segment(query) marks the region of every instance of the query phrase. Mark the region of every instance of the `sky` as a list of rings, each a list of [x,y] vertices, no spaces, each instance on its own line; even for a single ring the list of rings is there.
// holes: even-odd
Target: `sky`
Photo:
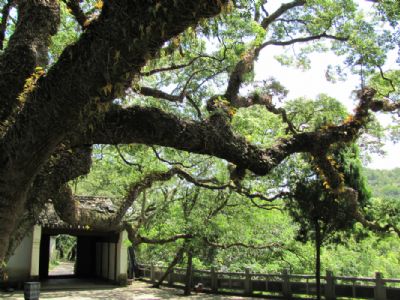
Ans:
[[[311,69],[307,71],[303,71],[293,68],[281,66],[274,58],[275,55],[282,53],[282,47],[273,47],[265,48],[261,53],[255,68],[256,80],[261,80],[266,79],[272,76],[282,83],[289,91],[287,99],[293,99],[299,97],[315,98],[319,93],[324,93],[335,98],[343,103],[351,113],[355,105],[351,97],[352,90],[359,89],[360,83],[358,76],[350,76],[344,81],[340,81],[334,84],[327,81],[325,77],[325,73],[329,64],[335,65],[340,63],[341,59],[337,57],[332,53],[319,53],[311,55]],[[385,145],[383,149],[387,154],[383,157],[379,155],[371,154],[371,161],[366,167],[377,169],[390,169],[400,167],[400,156],[398,155],[400,148],[400,144],[394,144],[389,141],[385,141]],[[388,63],[383,67],[386,69],[400,68],[396,62],[397,50],[393,54],[389,56]],[[266,7],[268,11],[275,11],[280,5],[289,0],[281,0],[279,1],[268,1]],[[373,3],[366,1],[358,1],[359,6],[367,13],[371,10]],[[380,114],[377,119],[386,127],[390,122],[390,118],[386,115]]]
[[[282,47],[271,47],[263,50],[255,66],[256,80],[262,80],[273,76],[279,81],[290,91],[288,95],[287,99],[293,99],[299,97],[315,98],[319,93],[324,93],[337,99],[343,103],[348,109],[351,112],[355,106],[354,100],[351,99],[351,94],[360,84],[360,80],[358,76],[350,76],[344,81],[340,81],[335,84],[327,81],[325,77],[326,70],[329,64],[334,64],[341,61],[332,53],[319,53],[311,55],[311,69],[307,71],[300,70],[290,67],[282,67],[274,58],[274,56],[282,53]],[[390,169],[400,167],[400,158],[398,154],[400,149],[400,145],[391,143],[390,141],[385,141],[385,146],[383,150],[387,153],[385,156],[371,155],[371,161],[366,167],[377,169]],[[385,68],[387,69],[394,67],[399,68],[395,61],[395,56],[393,54]],[[378,118],[383,125],[388,125],[390,118],[386,115],[379,115]]]

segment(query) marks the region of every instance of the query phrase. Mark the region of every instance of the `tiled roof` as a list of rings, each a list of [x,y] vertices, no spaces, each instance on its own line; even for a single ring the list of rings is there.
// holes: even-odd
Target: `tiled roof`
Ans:
[[[92,210],[98,213],[104,214],[105,216],[110,215],[116,212],[116,208],[113,202],[113,198],[108,197],[96,196],[74,196],[75,200],[79,202],[79,206],[84,209]],[[89,229],[86,224],[81,224],[73,226],[61,220],[55,210],[52,202],[49,202],[39,216],[37,224],[47,228],[65,228],[84,229]]]

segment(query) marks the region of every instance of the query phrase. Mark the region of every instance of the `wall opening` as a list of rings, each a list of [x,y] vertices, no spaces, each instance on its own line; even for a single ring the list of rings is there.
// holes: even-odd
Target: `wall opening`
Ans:
[[[117,274],[118,256],[118,243],[120,234],[113,232],[97,232],[64,228],[43,228],[40,244],[39,273],[39,278],[42,280],[50,279],[73,278],[85,279],[86,278],[101,278],[116,281],[118,278]],[[61,265],[69,267],[60,269]],[[61,245],[65,246],[60,251]]]
[[[77,245],[77,237],[71,235],[63,234],[56,235],[50,236],[49,247],[49,253],[48,276],[76,276]]]

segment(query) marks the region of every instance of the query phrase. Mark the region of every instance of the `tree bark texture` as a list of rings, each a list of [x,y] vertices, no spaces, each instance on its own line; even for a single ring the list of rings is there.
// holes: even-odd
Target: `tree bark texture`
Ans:
[[[35,178],[46,168],[46,164],[53,165],[52,161],[60,149],[60,145],[67,145],[73,131],[79,127],[84,133],[90,124],[98,119],[100,109],[108,102],[121,95],[148,60],[155,55],[165,42],[202,19],[211,17],[219,13],[222,7],[228,1],[185,1],[181,0],[169,1],[105,1],[100,15],[88,25],[77,42],[67,47],[58,60],[47,72],[38,74],[34,88],[27,90],[23,83],[35,72],[35,67],[46,65],[47,49],[51,35],[56,33],[60,18],[58,1],[51,0],[18,1],[18,20],[17,27],[0,59],[0,99],[1,103],[0,116],[2,138],[0,142],[0,225],[0,260],[4,260],[13,234],[19,223],[32,189],[36,189]]]
[[[315,257],[316,261],[315,265],[316,277],[316,292],[317,300],[321,300],[321,264],[320,259],[321,253],[321,243],[322,245],[321,236],[321,231],[318,219],[315,219],[314,225],[315,229]]]
[[[182,260],[185,249],[185,243],[183,246],[179,248],[174,258],[168,266],[166,271],[165,272],[161,277],[158,282],[154,284],[155,289],[156,288],[159,288],[162,283],[167,277],[171,272],[176,265]]]
[[[189,296],[190,295],[192,290],[193,272],[193,251],[189,246],[189,248],[187,252],[187,266],[185,280],[185,285],[184,294],[185,296]]]
[[[83,30],[78,40],[65,48],[60,57],[47,69],[48,49],[51,37],[56,34],[60,20],[60,9],[58,0],[28,0],[15,2],[18,12],[16,27],[0,57],[0,263],[10,256],[21,238],[33,223],[48,199],[53,199],[56,208],[62,219],[72,224],[80,221],[91,222],[97,226],[115,226],[140,192],[157,180],[161,181],[174,174],[159,174],[131,187],[124,204],[113,218],[102,218],[77,208],[67,182],[89,172],[91,163],[90,153],[92,144],[124,144],[137,143],[170,147],[195,153],[216,156],[236,164],[240,170],[250,170],[258,175],[265,175],[291,154],[305,152],[312,154],[333,190],[339,190],[342,181],[336,169],[326,157],[326,151],[333,143],[353,141],[367,121],[369,109],[389,111],[399,109],[389,104],[374,101],[375,92],[368,88],[359,93],[360,102],[352,121],[313,132],[299,133],[287,138],[277,140],[275,144],[266,149],[262,149],[234,133],[227,115],[219,111],[212,111],[205,121],[185,120],[155,108],[134,106],[127,108],[111,103],[117,98],[121,98],[150,59],[155,57],[164,44],[188,28],[197,24],[200,20],[218,15],[229,0],[104,0],[101,13],[87,25],[79,8],[79,1],[66,1]],[[259,51],[253,48],[235,68],[229,80],[226,95],[234,106],[264,105],[267,109],[285,115],[271,106],[267,97],[243,99],[237,96],[244,74],[251,70]],[[262,22],[263,29],[290,8],[302,6],[305,1],[295,0],[289,4],[285,4]],[[169,98],[163,94],[157,95],[163,98]],[[176,101],[173,96],[169,101]]]

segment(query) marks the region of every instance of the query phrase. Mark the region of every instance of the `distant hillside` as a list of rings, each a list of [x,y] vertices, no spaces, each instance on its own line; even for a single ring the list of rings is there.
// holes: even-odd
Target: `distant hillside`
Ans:
[[[387,198],[385,199],[391,198],[395,198],[400,200],[400,168],[394,168],[396,169],[387,170],[364,169],[364,173],[367,178],[373,197]]]

